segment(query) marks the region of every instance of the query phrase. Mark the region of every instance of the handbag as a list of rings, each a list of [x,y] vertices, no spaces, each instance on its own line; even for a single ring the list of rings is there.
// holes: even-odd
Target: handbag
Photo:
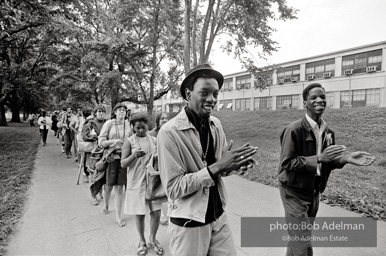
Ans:
[[[78,149],[77,147],[78,152],[90,152],[98,145],[97,141],[84,141],[81,133],[78,133],[76,136],[76,137],[78,144]]]
[[[114,161],[112,154],[116,149],[114,148],[107,148],[103,149],[103,156],[96,162],[95,166],[95,170],[98,172],[103,172],[107,167],[108,163]]]
[[[158,169],[158,162],[154,156],[154,154],[153,154],[150,159],[148,164],[146,166],[146,184],[147,184],[146,188],[145,199],[149,201],[155,201],[156,199],[157,203],[167,202],[167,196],[164,189],[163,189],[160,176],[160,173]]]

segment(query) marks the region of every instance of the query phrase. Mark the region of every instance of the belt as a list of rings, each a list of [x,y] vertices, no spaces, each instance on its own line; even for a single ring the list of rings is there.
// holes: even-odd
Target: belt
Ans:
[[[321,177],[319,176],[315,176],[313,189],[313,193],[315,194],[319,193],[320,189]],[[285,188],[288,188],[296,192],[301,193],[303,192],[302,189],[288,186],[286,181],[282,182],[283,181],[280,181],[280,185]]]

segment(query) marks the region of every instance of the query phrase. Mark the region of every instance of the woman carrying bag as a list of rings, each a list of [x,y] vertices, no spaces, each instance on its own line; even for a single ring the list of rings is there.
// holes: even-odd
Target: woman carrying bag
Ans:
[[[147,185],[146,178],[146,168],[151,158],[156,152],[156,138],[147,134],[149,122],[145,115],[136,114],[132,116],[131,121],[135,134],[126,140],[122,148],[122,157],[121,161],[122,167],[127,168],[127,186],[124,213],[130,215],[135,215],[136,224],[140,239],[137,251],[137,255],[146,255],[148,247],[154,250],[157,255],[163,255],[164,250],[156,239],[156,236],[160,221],[161,209],[161,203],[146,200],[146,189]],[[145,214],[150,213],[150,233],[148,246],[146,245],[146,241],[144,233],[145,225]]]
[[[124,200],[124,185],[125,187],[127,182],[126,173],[126,169],[121,167],[121,148],[125,140],[132,135],[132,130],[128,121],[125,120],[127,108],[123,103],[118,103],[113,110],[114,115],[112,119],[105,122],[98,138],[98,145],[106,150],[110,149],[114,149],[112,155],[112,160],[108,161],[106,172],[106,179],[104,199],[105,206],[102,213],[107,214],[109,211],[109,202],[112,191],[114,187],[115,197],[116,220],[121,228],[126,224],[122,219],[122,208]]]
[[[85,141],[89,141],[91,142],[98,141],[98,136],[100,135],[103,125],[106,121],[105,116],[106,110],[103,105],[97,105],[94,109],[94,118],[90,119],[86,119],[86,120],[83,126],[82,133],[82,139]],[[84,171],[84,175],[83,179],[86,184],[89,180],[90,174],[89,168],[91,156],[91,152],[84,152],[84,164],[85,166]],[[97,194],[100,194],[101,199],[104,199],[99,189],[95,190],[89,189],[91,190],[92,202],[93,205],[98,205],[99,203],[97,198]],[[94,183],[94,179],[91,179],[91,182]],[[102,185],[99,185],[98,188],[102,188]],[[104,179],[99,182],[104,182]],[[91,184],[91,186],[95,184]]]

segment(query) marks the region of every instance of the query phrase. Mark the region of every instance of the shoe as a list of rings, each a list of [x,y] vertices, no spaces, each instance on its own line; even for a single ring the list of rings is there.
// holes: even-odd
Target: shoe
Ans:
[[[85,175],[83,177],[83,183],[89,183],[89,177]]]
[[[122,220],[118,220],[117,222],[119,227],[124,227],[126,224],[126,222]]]
[[[147,248],[146,243],[142,242],[140,242],[137,250],[137,255],[146,255],[147,251]]]
[[[168,223],[168,218],[164,216],[161,216],[160,220],[160,224],[165,225],[169,224]]]
[[[96,197],[92,199],[92,204],[96,206],[97,204],[98,206],[99,202]]]
[[[158,255],[162,255],[164,254],[164,250],[161,246],[159,242],[156,239],[154,243],[150,243],[149,241],[148,245],[149,249],[153,249],[157,256]]]

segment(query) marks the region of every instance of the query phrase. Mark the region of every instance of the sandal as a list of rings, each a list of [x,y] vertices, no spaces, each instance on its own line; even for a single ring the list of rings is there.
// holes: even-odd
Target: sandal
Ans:
[[[164,250],[161,246],[159,242],[156,239],[154,243],[150,243],[149,241],[148,245],[149,249],[153,249],[156,254],[158,255],[162,255],[164,254]]]
[[[126,222],[122,220],[117,220],[118,226],[120,227],[124,227],[126,224]]]
[[[140,242],[137,250],[137,255],[146,255],[147,251],[147,247],[145,242]]]

